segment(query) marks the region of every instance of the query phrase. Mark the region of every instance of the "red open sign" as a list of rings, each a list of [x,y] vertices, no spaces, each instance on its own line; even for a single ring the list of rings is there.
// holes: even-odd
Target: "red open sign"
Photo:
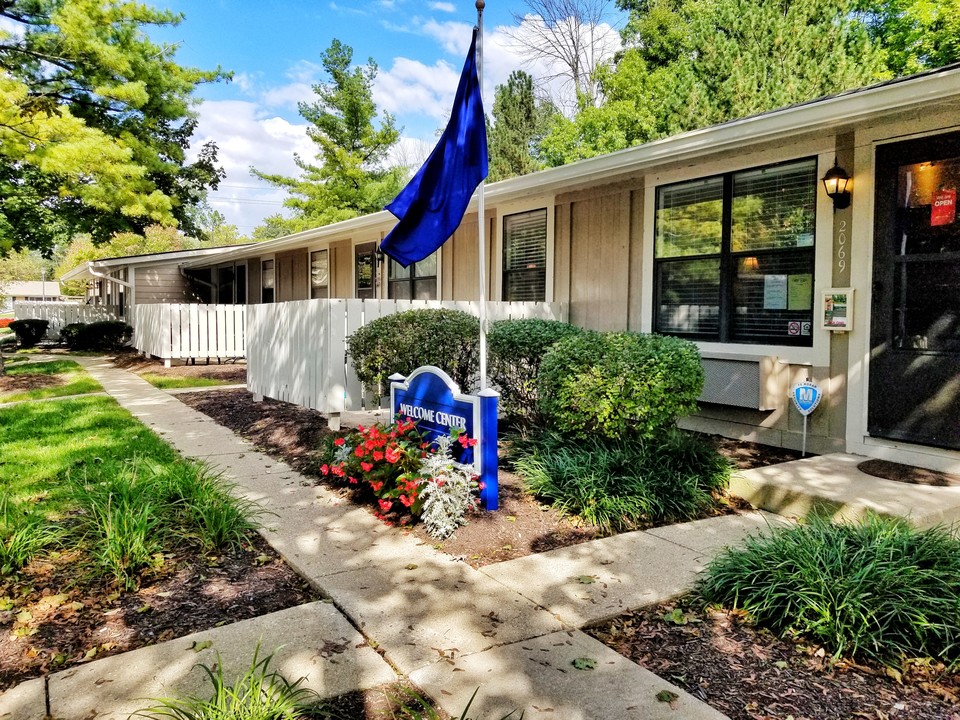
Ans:
[[[945,189],[937,192],[934,197],[931,213],[931,226],[939,226],[951,224],[955,221],[956,215],[956,189]]]

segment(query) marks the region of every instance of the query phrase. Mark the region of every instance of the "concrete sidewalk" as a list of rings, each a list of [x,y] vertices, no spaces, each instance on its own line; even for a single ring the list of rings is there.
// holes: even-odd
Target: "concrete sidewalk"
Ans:
[[[584,634],[580,628],[630,610],[668,600],[689,590],[711,553],[781,520],[763,513],[728,516],[618,536],[489,566],[479,571],[387,526],[281,463],[253,449],[249,443],[140,378],[96,358],[81,361],[112,397],[186,456],[210,463],[237,485],[237,492],[260,503],[269,513],[262,534],[293,568],[329,599],[97,661],[49,676],[46,689],[42,680],[31,681],[0,696],[0,719],[31,720],[44,718],[48,700],[51,716],[65,720],[119,720],[147,703],[142,699],[200,690],[205,679],[193,663],[212,663],[218,650],[231,673],[247,668],[258,640],[266,653],[283,644],[276,667],[291,679],[306,677],[306,683],[324,697],[375,686],[405,675],[452,715],[457,716],[478,687],[471,716],[498,719],[512,710],[524,710],[526,720],[646,719],[720,720],[723,715]],[[597,661],[594,670],[577,670],[572,662],[581,657]],[[679,697],[670,705],[655,699],[663,689]],[[198,653],[193,642],[213,643]]]

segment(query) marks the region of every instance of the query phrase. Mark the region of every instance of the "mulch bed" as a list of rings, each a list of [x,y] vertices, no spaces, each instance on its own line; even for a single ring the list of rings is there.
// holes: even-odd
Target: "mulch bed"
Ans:
[[[957,704],[960,685],[957,675],[945,675],[943,666],[912,665],[902,675],[891,669],[833,660],[820,648],[783,640],[749,626],[742,613],[682,606],[684,625],[664,619],[677,606],[667,605],[625,615],[587,631],[613,649],[711,705],[734,720],[846,720],[851,717],[873,720],[960,720],[960,709]]]

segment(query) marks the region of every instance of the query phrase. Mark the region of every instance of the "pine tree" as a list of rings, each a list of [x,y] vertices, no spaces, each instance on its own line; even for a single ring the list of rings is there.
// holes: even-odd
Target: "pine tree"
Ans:
[[[536,99],[532,77],[525,71],[513,71],[506,84],[497,86],[493,108],[493,124],[488,123],[489,181],[495,181],[527,174],[543,168],[544,164],[540,158],[539,144],[558,112],[549,101]]]
[[[378,113],[372,97],[372,84],[377,72],[377,65],[371,59],[365,67],[351,67],[353,49],[335,39],[322,56],[322,64],[331,82],[314,85],[313,89],[318,98],[315,102],[299,104],[299,112],[311,125],[307,132],[318,148],[315,164],[295,156],[295,161],[302,174],[297,178],[265,173],[252,169],[254,175],[288,191],[292,195],[283,203],[295,213],[291,219],[271,218],[269,234],[275,234],[280,227],[287,232],[294,232],[343,220],[381,210],[402,189],[405,169],[387,166],[389,152],[399,140],[400,133],[391,114],[383,113],[377,128],[374,124]],[[264,233],[255,231],[255,238]]]

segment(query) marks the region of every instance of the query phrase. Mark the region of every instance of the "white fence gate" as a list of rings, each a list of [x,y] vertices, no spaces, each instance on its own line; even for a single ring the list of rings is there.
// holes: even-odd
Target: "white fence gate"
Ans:
[[[165,304],[145,304],[134,306],[131,319],[134,330],[132,344],[140,352],[163,359],[168,364],[173,359],[236,359],[246,357],[245,328],[247,305]]]
[[[90,323],[102,321],[113,321],[122,319],[118,306],[90,305],[78,303],[57,302],[19,301],[14,303],[14,314],[17,319],[47,319],[49,323],[46,335],[50,338],[59,338],[60,330],[66,325],[74,323]]]
[[[334,299],[330,300],[311,300],[247,306],[247,386],[252,393],[329,413],[362,409],[363,390],[346,355],[346,338],[361,327],[382,316],[417,308],[436,308],[455,309],[479,316],[479,302]],[[559,303],[516,303],[488,302],[488,320],[527,318],[566,320],[566,305]]]

